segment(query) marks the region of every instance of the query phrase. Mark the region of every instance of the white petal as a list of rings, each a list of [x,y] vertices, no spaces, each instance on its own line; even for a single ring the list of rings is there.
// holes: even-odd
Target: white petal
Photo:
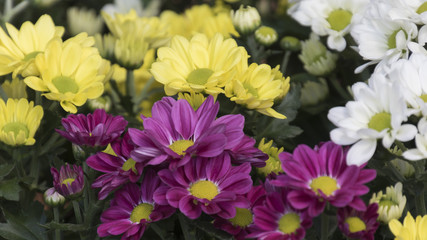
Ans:
[[[417,149],[412,149],[405,151],[402,155],[405,159],[413,161],[420,160],[427,157],[427,156],[425,156]]]
[[[340,128],[336,128],[338,129],[333,129],[330,133],[330,137],[332,141],[338,144],[343,145],[348,145],[352,144],[358,140],[359,140],[359,138],[355,138],[351,136],[350,137],[349,131],[345,131],[347,130]]]
[[[397,140],[405,142],[414,139],[414,138],[417,133],[417,129],[414,125],[408,124],[404,124],[398,129],[395,136]]]
[[[347,164],[350,165],[355,165],[360,166],[365,163],[369,161],[372,157],[376,149],[377,141],[373,139],[365,139],[358,142],[351,147],[347,155]]]

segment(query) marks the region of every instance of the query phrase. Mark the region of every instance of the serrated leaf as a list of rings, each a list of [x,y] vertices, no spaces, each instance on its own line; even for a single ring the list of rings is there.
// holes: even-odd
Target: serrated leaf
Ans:
[[[19,193],[21,190],[20,185],[19,187],[18,180],[16,179],[11,179],[9,180],[4,180],[0,182],[0,197],[2,197],[8,200],[14,201],[18,201],[19,199]]]
[[[0,166],[0,179],[8,175],[13,169],[15,165],[13,164],[4,164]]]

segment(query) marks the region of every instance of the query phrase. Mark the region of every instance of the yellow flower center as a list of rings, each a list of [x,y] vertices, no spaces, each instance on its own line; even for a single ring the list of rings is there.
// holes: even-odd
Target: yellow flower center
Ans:
[[[333,194],[339,187],[337,184],[337,181],[333,178],[326,176],[321,176],[312,180],[311,184],[310,185],[311,189],[319,195],[320,194],[319,191],[320,190],[327,196],[329,196]]]
[[[205,85],[208,81],[209,77],[214,73],[211,69],[205,68],[201,68],[193,70],[187,77],[187,82],[190,83],[200,85]]]
[[[169,145],[169,147],[170,149],[179,155],[183,156],[185,151],[190,147],[194,145],[194,142],[191,140],[178,140]]]
[[[14,133],[15,139],[21,131],[25,133],[25,138],[27,138],[29,134],[29,131],[26,125],[22,123],[18,122],[12,122],[4,125],[2,130],[7,133],[12,132]]]
[[[228,220],[235,226],[245,227],[249,225],[253,222],[253,215],[250,210],[249,210],[245,208],[236,208],[236,216]]]
[[[350,217],[345,220],[345,222],[349,225],[349,229],[350,233],[353,233],[361,231],[366,230],[366,226],[364,222],[358,217]]]
[[[126,160],[122,167],[122,170],[127,171],[129,171],[131,168],[132,170],[136,175],[137,173],[137,171],[135,167],[136,161],[131,158],[127,159],[129,160]]]
[[[423,13],[423,12],[427,11],[427,2],[425,2],[421,5],[420,5],[416,12],[419,14]]]
[[[377,204],[381,207],[382,205],[386,210],[391,208],[393,206],[397,206],[398,204],[391,200],[387,199],[381,199],[379,203]]]
[[[280,231],[286,234],[288,234],[295,233],[296,231],[300,226],[300,217],[298,214],[294,213],[289,213],[282,216],[279,221],[278,228]]]
[[[388,41],[388,45],[389,49],[393,49],[396,48],[396,35],[401,31],[403,31],[405,35],[406,38],[408,36],[406,32],[404,30],[400,29],[399,29],[395,31],[389,36]]]
[[[424,94],[419,97],[425,102],[427,102],[427,94]],[[427,3],[427,2],[426,1],[426,3]]]
[[[130,220],[134,223],[138,223],[139,222],[143,219],[144,219],[148,221],[151,219],[149,217],[153,210],[153,205],[151,204],[145,203],[141,203],[133,209],[130,216]]]
[[[255,97],[258,97],[258,93],[257,89],[256,89],[251,85],[247,83],[245,83],[243,84],[244,88],[248,91],[246,92],[249,93]]]
[[[52,79],[52,81],[53,85],[56,87],[59,92],[64,94],[65,93],[69,92],[74,93],[74,94],[78,92],[79,88],[77,84],[72,78],[65,76],[59,76]]]
[[[28,61],[35,58],[39,53],[43,53],[40,51],[36,51],[32,52],[26,55],[23,60],[26,61]]]
[[[328,17],[327,20],[329,22],[331,30],[340,31],[346,28],[351,22],[352,17],[352,13],[349,11],[341,9],[337,9],[337,10],[332,11]]]
[[[219,192],[217,187],[213,182],[206,180],[201,180],[191,185],[191,186],[189,190],[191,194],[192,195],[200,199],[204,199],[211,200],[217,196]]]
[[[63,179],[62,184],[67,186],[70,185],[71,187],[71,184],[76,180],[73,178],[68,178],[64,180]]]
[[[373,116],[370,120],[368,124],[368,127],[377,131],[380,132],[385,129],[387,129],[391,128],[391,114],[383,112],[382,113],[378,113]]]

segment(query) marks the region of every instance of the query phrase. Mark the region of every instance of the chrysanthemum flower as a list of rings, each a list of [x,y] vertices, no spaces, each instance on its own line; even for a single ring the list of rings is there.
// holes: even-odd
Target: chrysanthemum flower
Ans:
[[[254,215],[254,221],[256,229],[246,237],[255,238],[262,240],[270,240],[274,239],[281,240],[300,240],[304,238],[305,234],[305,230],[311,226],[312,222],[311,218],[306,211],[295,210],[290,204],[288,200],[288,190],[282,189],[277,189],[277,190],[268,194],[263,206],[257,206],[253,209]]]
[[[163,185],[163,184],[153,170],[149,170],[145,174],[140,187],[134,183],[129,183],[115,193],[115,197],[111,202],[110,207],[101,214],[101,223],[97,230],[99,237],[105,237],[111,235],[119,235],[123,234],[121,239],[140,239],[149,223],[159,221],[172,215],[175,211],[175,209],[169,206],[164,206],[156,204],[153,200],[153,193]]]
[[[245,54],[246,50],[242,47],[238,47],[234,39],[226,39],[220,34],[215,35],[211,41],[204,34],[196,34],[190,41],[181,36],[176,36],[172,38],[170,47],[163,47],[158,50],[158,61],[152,64],[151,72],[157,81],[164,84],[164,88],[167,95],[174,95],[181,91],[188,92],[194,91],[197,92],[204,92],[212,95],[216,95],[224,92],[222,88],[225,84],[235,73],[236,65],[243,61],[248,62]]]
[[[18,99],[23,98],[27,98],[26,85],[24,81],[23,81],[18,78],[13,78],[11,81],[7,80],[1,84],[1,86],[6,94],[8,98],[13,98]]]
[[[28,102],[28,100],[23,98],[19,99],[13,99],[9,98],[6,104],[0,97],[0,141],[12,146],[23,145],[33,145],[35,142],[34,136],[40,124],[40,122],[43,116],[43,108],[40,106],[34,106],[34,102]]]
[[[342,147],[331,142],[327,142],[318,147],[312,149],[305,145],[299,145],[292,154],[284,152],[279,155],[285,175],[281,175],[277,176],[277,180],[273,180],[272,184],[278,186],[285,186],[292,189],[288,195],[288,199],[291,205],[297,209],[308,209],[308,213],[313,217],[318,216],[323,210],[327,202],[334,206],[339,207],[349,206],[361,211],[366,210],[366,206],[359,196],[366,194],[369,190],[364,184],[374,179],[377,171],[353,165],[348,166],[346,163],[346,153]]]
[[[97,178],[92,185],[93,188],[102,188],[98,194],[98,198],[101,200],[106,198],[111,191],[119,187],[129,181],[134,182],[138,181],[142,173],[143,167],[141,163],[138,163],[129,156],[134,147],[130,141],[129,135],[125,133],[123,139],[117,140],[110,144],[114,153],[113,155],[102,152],[98,152],[98,153],[89,157],[86,161],[89,167],[101,172],[105,173]]]
[[[85,103],[87,99],[93,99],[98,97],[104,92],[104,75],[100,75],[98,72],[103,62],[96,48],[90,47],[93,43],[93,38],[87,38],[85,34],[81,34],[69,39],[64,43],[59,38],[49,42],[44,53],[36,56],[35,63],[40,73],[40,77],[31,76],[24,79],[25,83],[31,88],[37,91],[41,91],[45,97],[51,100],[59,101],[63,109],[68,112],[74,113],[78,112],[76,106],[81,106]]]
[[[278,173],[283,172],[279,158],[279,154],[285,149],[282,146],[280,149],[276,147],[272,147],[273,143],[273,140],[269,141],[270,142],[265,143],[265,138],[262,138],[261,142],[259,143],[258,148],[269,156],[268,160],[266,162],[266,166],[261,168],[257,168],[257,171],[261,173],[265,176],[269,175],[271,173],[280,174]]]
[[[84,175],[83,170],[81,166],[74,165],[70,165],[66,164],[65,166],[61,166],[60,171],[53,167],[51,169],[51,173],[53,177],[53,184],[56,191],[62,195],[66,197],[72,198],[78,196],[82,191],[84,187]]]
[[[76,35],[82,32],[87,32],[91,36],[101,32],[103,27],[103,22],[102,17],[98,15],[93,9],[89,9],[74,7],[70,7],[67,11],[67,16],[68,30],[72,36]]]
[[[408,109],[403,96],[400,85],[395,82],[391,83],[383,74],[373,74],[369,80],[369,85],[361,82],[357,83],[352,86],[355,101],[350,101],[343,107],[335,107],[331,109],[328,114],[328,119],[338,127],[330,132],[331,139],[336,143],[343,145],[353,144],[348,152],[347,161],[348,164],[355,164],[359,166],[367,162],[374,154],[377,144],[377,139],[382,139],[382,145],[388,149],[396,139],[405,142],[413,139],[418,131],[413,124],[402,124],[408,118],[411,113]]]
[[[156,202],[163,205],[169,205],[176,208],[179,208],[182,213],[191,219],[196,219],[201,215],[202,211],[210,215],[216,214],[222,218],[229,219],[236,216],[236,207],[247,207],[247,201],[244,197],[240,196],[249,192],[252,186],[252,181],[249,174],[251,170],[250,164],[246,163],[235,167],[231,166],[230,162],[222,158],[193,158],[190,162],[174,171],[168,169],[164,169],[158,172],[159,177],[167,186],[158,189],[154,196]]]
[[[166,97],[155,103],[152,109],[152,118],[143,117],[144,130],[130,128],[129,133],[133,142],[137,147],[131,154],[132,159],[138,162],[142,162],[149,165],[157,165],[167,161],[170,163],[169,168],[173,169],[187,163],[192,156],[209,157],[215,157],[221,154],[225,151],[230,150],[239,144],[244,135],[243,130],[244,118],[240,115],[228,115],[215,119],[219,109],[219,103],[214,103],[213,97],[209,96],[201,106],[195,112],[187,101],[182,99],[177,101],[170,97]]]
[[[121,116],[114,116],[106,113],[104,109],[96,109],[93,114],[89,113],[87,116],[83,114],[74,115],[70,115],[66,118],[63,118],[61,121],[65,131],[57,129],[56,130],[59,134],[75,144],[82,146],[105,146],[117,139],[123,132],[128,122]]]
[[[289,77],[285,79],[279,70],[279,66],[273,69],[269,65],[265,64],[259,65],[253,62],[249,67],[245,66],[242,72],[235,77],[234,81],[230,81],[226,86],[226,96],[230,98],[230,100],[243,105],[250,109],[254,109],[263,114],[280,119],[286,118],[284,115],[277,112],[272,108],[275,99],[282,97],[289,91]]]
[[[401,217],[406,204],[406,197],[402,193],[402,183],[398,182],[394,187],[392,186],[386,188],[386,192],[384,195],[382,191],[373,194],[372,198],[370,199],[370,203],[377,203],[379,207],[378,210],[378,220],[387,224],[393,219],[398,219]]]
[[[343,234],[347,237],[352,239],[369,240],[374,240],[374,235],[379,225],[377,221],[378,215],[378,205],[375,203],[369,205],[366,211],[358,211],[350,207],[341,208],[337,210],[338,226]]]
[[[239,165],[243,163],[248,162],[254,167],[261,168],[266,166],[266,160],[268,159],[268,155],[263,152],[259,149],[255,147],[256,140],[250,137],[245,135],[240,142],[236,146],[225,152],[227,157],[227,155],[231,157],[231,163]]]
[[[408,212],[403,222],[403,225],[396,219],[391,220],[388,225],[391,231],[396,238],[394,239],[405,240],[427,240],[427,215],[421,216],[417,216],[415,220],[414,219],[409,211]]]
[[[64,27],[56,27],[52,19],[49,15],[42,15],[34,25],[28,21],[23,23],[19,31],[12,25],[6,22],[6,27],[9,37],[2,28],[0,31],[0,75],[5,75],[13,72],[14,75],[21,74],[25,76],[34,75],[38,75],[38,70],[33,66],[34,59],[39,53],[44,52],[49,41],[56,37],[61,37],[64,32]]]
[[[322,43],[317,35],[311,34],[309,39],[301,43],[301,55],[300,53],[299,58],[304,65],[304,69],[311,74],[317,76],[324,76],[335,70],[336,66],[336,62],[338,58],[338,55],[328,50]]]
[[[253,186],[250,191],[243,196],[248,200],[248,205],[245,207],[240,207],[236,208],[236,214],[233,218],[229,219],[225,219],[218,217],[216,217],[213,223],[215,227],[223,230],[233,235],[237,240],[241,240],[245,239],[248,234],[253,231],[255,227],[253,219],[253,209],[257,206],[261,206],[264,202],[266,196],[266,192],[263,185],[259,185],[257,186]]]

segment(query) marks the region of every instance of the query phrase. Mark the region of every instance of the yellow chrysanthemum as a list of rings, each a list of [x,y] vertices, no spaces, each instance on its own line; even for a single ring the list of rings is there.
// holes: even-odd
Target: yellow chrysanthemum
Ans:
[[[35,142],[34,136],[40,124],[40,122],[43,116],[43,108],[40,106],[34,106],[34,102],[28,102],[26,98],[17,99],[13,99],[9,98],[6,103],[0,98],[0,141],[12,146],[23,145],[33,145]]]
[[[6,28],[9,35],[6,34],[4,30],[0,27],[0,75],[5,75],[13,72],[13,75],[22,74],[23,76],[38,75],[37,69],[33,66],[34,59],[39,53],[44,51],[49,41],[56,37],[61,37],[64,32],[64,28],[55,26],[53,21],[49,15],[44,15],[39,18],[39,20],[34,24],[28,21],[23,23],[19,31],[12,25],[6,22]]]
[[[8,98],[20,99],[21,98],[27,98],[26,87],[25,81],[19,80],[19,78],[13,78],[13,80],[12,81],[6,80],[1,86],[5,92]]]
[[[192,107],[195,111],[200,107],[205,100],[207,98],[203,95],[204,94],[191,92],[192,93],[178,93],[178,100],[180,99],[184,99],[188,102],[189,102]]]
[[[280,160],[278,155],[282,152],[283,152],[284,148],[282,146],[279,150],[277,147],[272,147],[273,141],[274,140],[268,141],[270,142],[265,143],[265,138],[263,138],[259,144],[258,147],[261,151],[267,154],[268,154],[269,158],[266,162],[266,166],[261,168],[257,168],[258,172],[259,172],[265,176],[266,176],[273,172],[276,174],[278,174],[283,171]]]
[[[94,42],[93,37],[87,38],[87,34],[80,34],[75,37],[70,39],[65,42],[58,40],[51,41],[44,52],[36,57],[35,63],[40,72],[41,76],[37,77],[32,76],[24,79],[25,83],[31,88],[38,91],[47,92],[43,94],[47,99],[59,101],[63,109],[68,112],[74,113],[78,112],[76,106],[81,106],[85,103],[87,99],[93,99],[98,97],[103,93],[104,89],[103,81],[105,76],[98,74],[103,63],[101,57],[96,48],[90,47]]]
[[[391,220],[388,225],[391,231],[394,235],[396,237],[395,240],[427,240],[427,215],[422,216],[417,216],[415,221],[410,212],[408,212],[403,222],[403,225],[396,219]]]
[[[227,84],[225,89],[226,95],[230,100],[243,105],[250,109],[254,109],[263,114],[280,119],[285,119],[286,117],[272,109],[275,99],[283,97],[289,90],[289,77],[285,79],[279,70],[279,66],[272,70],[268,64],[263,64],[259,65],[253,62],[246,70],[244,70],[232,81]]]
[[[209,41],[205,34],[197,34],[189,41],[181,36],[176,36],[172,39],[170,47],[163,47],[158,50],[158,61],[152,64],[151,72],[157,81],[164,84],[164,88],[167,95],[174,95],[179,92],[204,92],[213,95],[225,92],[222,88],[229,79],[235,74],[237,65],[241,64],[240,62],[247,62],[246,53],[245,49],[237,46],[235,40],[231,39],[226,39],[220,34],[215,35],[213,39]]]

